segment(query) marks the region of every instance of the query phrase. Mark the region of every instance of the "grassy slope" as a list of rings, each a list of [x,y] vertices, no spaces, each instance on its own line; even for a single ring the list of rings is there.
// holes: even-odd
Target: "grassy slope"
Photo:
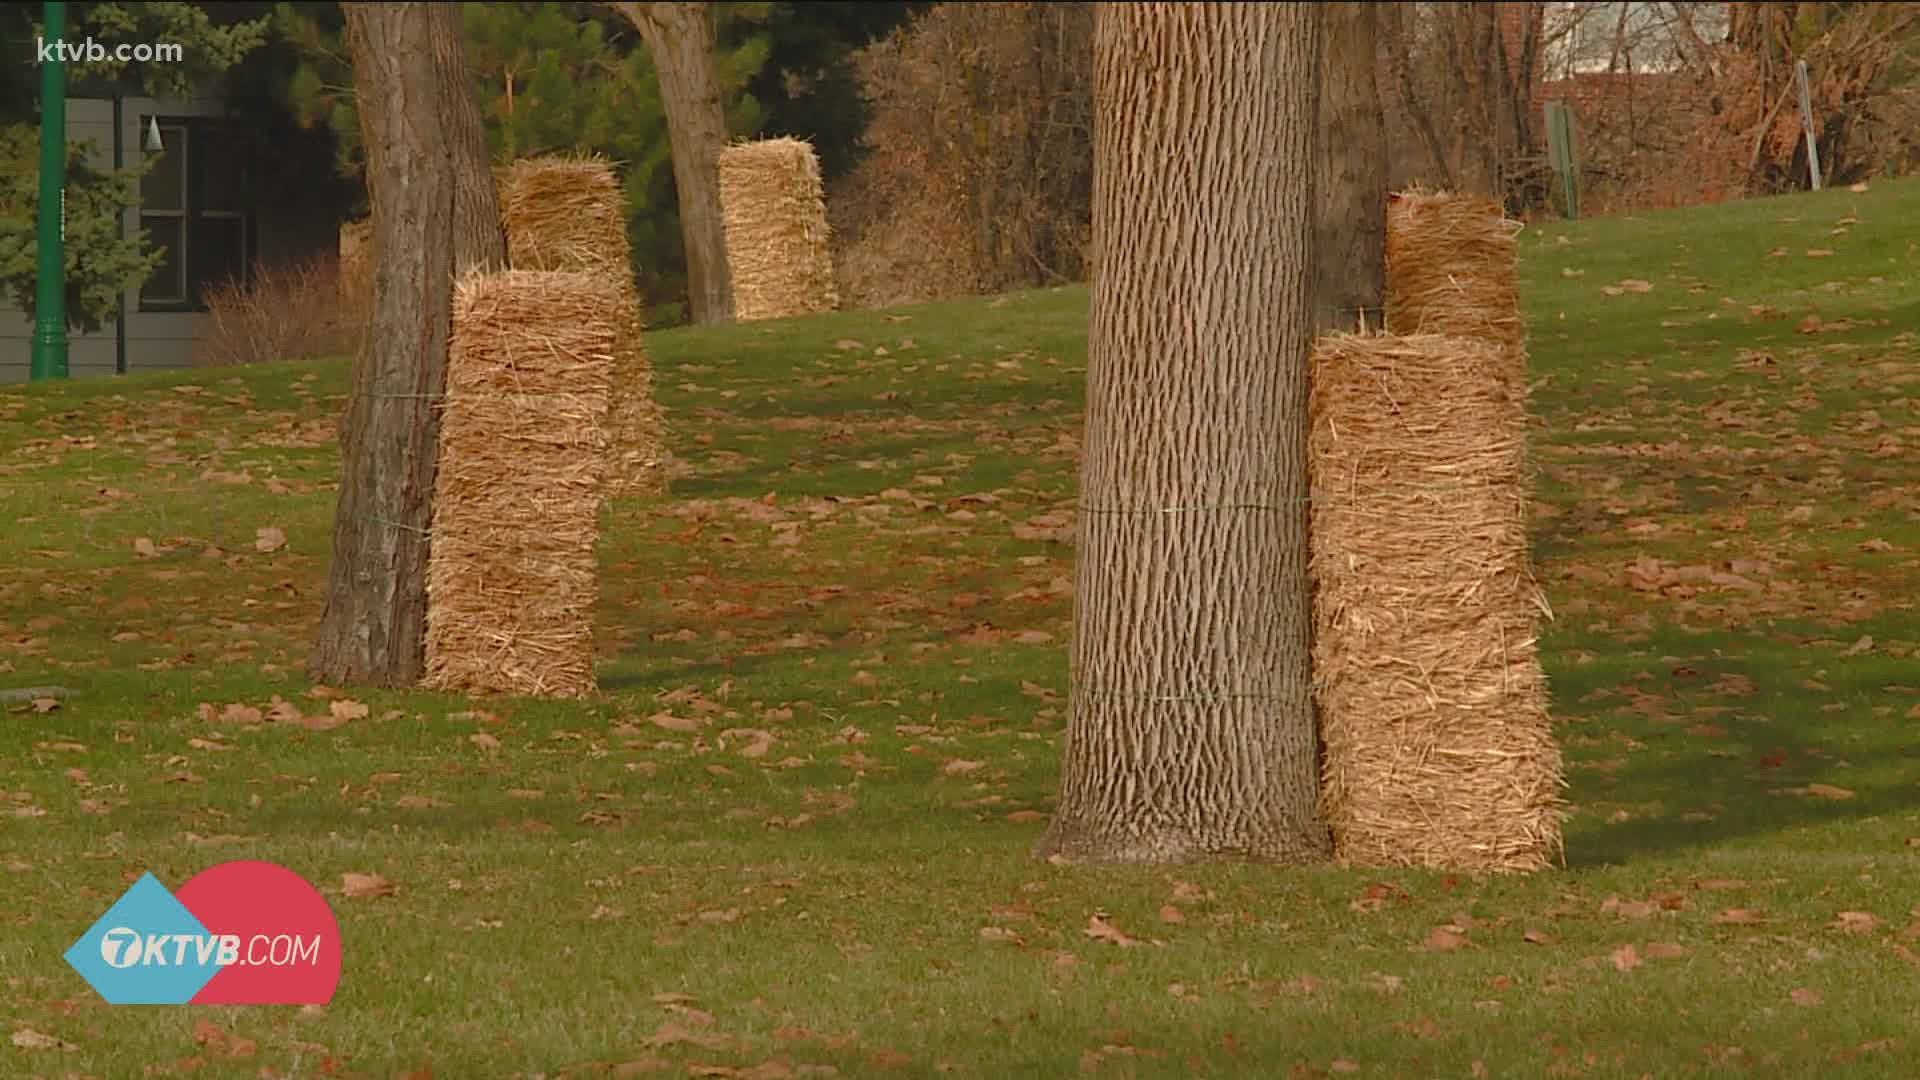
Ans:
[[[1539,561],[1559,614],[1546,646],[1572,782],[1567,869],[1522,880],[1342,870],[1058,868],[1025,857],[1052,794],[1064,702],[1071,549],[1056,537],[1074,489],[1087,295],[1074,289],[654,337],[660,391],[688,468],[671,501],[611,507],[604,544],[602,698],[587,705],[356,693],[371,714],[331,731],[202,719],[197,708],[287,700],[324,712],[300,671],[326,567],[341,364],[186,373],[0,392],[0,571],[0,687],[56,683],[82,691],[58,711],[0,713],[0,1025],[62,1037],[74,1051],[0,1047],[0,1073],[124,1075],[513,1074],[807,1075],[1062,1075],[1707,1075],[1739,1071],[1912,1076],[1920,1059],[1911,995],[1920,949],[1916,720],[1915,340],[1920,184],[1530,229],[1521,242],[1541,415]],[[141,870],[171,885],[234,857],[274,859],[321,884],[346,935],[346,974],[332,1006],[107,1010],[59,957]],[[344,872],[383,874],[394,896],[342,896]],[[1147,945],[1120,947],[1084,934],[1096,910]],[[256,550],[267,527],[285,531],[284,548]]]

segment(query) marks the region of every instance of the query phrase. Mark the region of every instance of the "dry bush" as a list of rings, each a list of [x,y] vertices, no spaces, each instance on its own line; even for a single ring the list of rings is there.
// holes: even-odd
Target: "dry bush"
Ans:
[[[1690,144],[1685,167],[1715,183],[1753,195],[1805,187],[1809,178],[1794,68],[1799,59],[1807,62],[1815,131],[1823,182],[1844,185],[1878,174],[1901,174],[1920,164],[1920,132],[1913,126],[1916,110],[1916,67],[1920,65],[1920,3],[1831,5],[1778,3],[1736,5],[1730,43],[1698,77],[1711,93],[1713,109]]]
[[[1699,3],[1579,4],[1557,7],[1548,27],[1548,79],[1542,97],[1574,104],[1581,147],[1583,206],[1596,212],[1680,206],[1804,188],[1809,182],[1794,63],[1806,59],[1824,182],[1844,185],[1872,175],[1902,174],[1920,164],[1920,103],[1914,84],[1920,4],[1826,5],[1783,3],[1727,5]]]
[[[218,366],[282,360],[302,360],[356,353],[370,315],[370,295],[356,299],[342,295],[339,256],[324,252],[299,261],[257,264],[248,282],[231,281],[211,288],[205,294],[212,329],[196,346],[195,363]]]
[[[873,113],[864,141],[868,155],[829,197],[842,297],[849,306],[875,306],[953,294],[1082,279],[1088,266],[1092,181],[1092,7],[1084,3],[940,4],[855,56],[856,73]]]

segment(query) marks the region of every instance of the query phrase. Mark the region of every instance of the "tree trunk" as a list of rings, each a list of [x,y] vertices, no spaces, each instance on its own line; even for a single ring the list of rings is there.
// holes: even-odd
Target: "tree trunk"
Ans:
[[[1385,122],[1375,75],[1377,49],[1376,4],[1339,2],[1325,4],[1315,185],[1318,207],[1315,247],[1316,328],[1320,331],[1378,329],[1384,326],[1384,283],[1385,211],[1388,192],[1388,167]]]
[[[439,426],[436,404],[445,386],[454,264],[455,156],[433,26],[437,4],[348,4],[346,17],[373,212],[376,258],[374,310],[367,344],[355,367],[353,391],[341,438],[342,470],[325,607],[310,664],[310,674],[320,681],[400,687],[416,685],[424,667],[425,581]]]
[[[443,116],[453,164],[453,255],[455,276],[474,270],[497,271],[507,269],[507,247],[481,112],[473,92],[464,51],[463,4],[430,4],[430,31],[445,109]]]
[[[719,188],[718,158],[728,136],[713,56],[715,41],[709,5],[702,3],[654,2],[612,4],[641,32],[657,71],[667,121],[688,272],[690,317],[699,324],[730,322],[734,316]]]
[[[1216,857],[1295,863],[1326,857],[1330,840],[1317,806],[1316,744],[1310,687],[1306,445],[1307,361],[1311,334],[1315,116],[1321,12],[1315,4],[1191,4],[1101,5],[1096,20],[1094,225],[1098,261],[1092,301],[1085,444],[1081,473],[1070,713],[1060,807],[1037,853],[1117,861],[1164,861]]]
[[[1442,143],[1413,68],[1411,32],[1408,23],[1407,4],[1389,3],[1375,17],[1387,19],[1381,39],[1399,91],[1399,100],[1420,139],[1432,171],[1431,182],[1440,189],[1449,190],[1457,187],[1447,151]]]

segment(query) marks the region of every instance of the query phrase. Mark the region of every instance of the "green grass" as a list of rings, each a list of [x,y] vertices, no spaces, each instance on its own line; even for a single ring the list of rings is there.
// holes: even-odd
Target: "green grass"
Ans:
[[[669,500],[615,504],[605,516],[599,698],[585,705],[340,689],[371,712],[332,731],[217,720],[225,705],[326,707],[301,674],[325,575],[344,364],[277,365],[6,389],[0,401],[0,613],[0,688],[55,684],[79,691],[55,712],[0,712],[0,1026],[65,1039],[72,1051],[0,1045],[0,1074],[59,1076],[725,1075],[1514,1076],[1917,1075],[1913,990],[1920,973],[1920,712],[1915,345],[1920,183],[1532,228],[1521,237],[1540,419],[1537,563],[1558,612],[1544,645],[1571,785],[1566,867],[1524,879],[1334,869],[1059,867],[1028,858],[1054,793],[1063,713],[1072,549],[1051,531],[1073,499],[1085,356],[1084,289],[653,336],[659,388],[686,471]],[[342,924],[346,973],[331,1006],[107,1009],[60,956],[142,870],[174,886],[216,861],[272,859],[320,885]],[[382,874],[393,896],[345,897],[346,872]],[[1145,944],[1125,948],[1085,934],[1096,911]],[[263,528],[283,530],[285,547],[256,550]]]

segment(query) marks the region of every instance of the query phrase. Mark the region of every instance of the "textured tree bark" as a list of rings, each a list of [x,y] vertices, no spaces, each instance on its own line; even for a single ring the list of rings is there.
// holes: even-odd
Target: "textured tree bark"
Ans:
[[[496,271],[507,269],[507,246],[481,111],[472,90],[464,48],[463,4],[430,4],[430,30],[453,166],[453,243],[455,276],[474,270]]]
[[[1401,104],[1419,135],[1433,174],[1432,179],[1440,189],[1450,190],[1456,187],[1447,152],[1440,139],[1412,67],[1410,33],[1407,4],[1389,3],[1382,12],[1375,13],[1377,20],[1385,20],[1380,37],[1399,91]]]
[[[401,687],[415,685],[424,670],[425,576],[439,427],[436,404],[445,387],[453,278],[454,152],[449,138],[443,76],[434,51],[433,4],[348,4],[346,14],[372,206],[377,258],[374,309],[367,346],[355,366],[354,387],[342,433],[342,476],[335,517],[332,560],[319,636],[310,659],[310,674],[320,681]]]
[[[1093,292],[1068,732],[1059,809],[1036,853],[1116,862],[1230,858],[1292,863],[1325,858],[1330,842],[1318,809],[1316,747],[1310,681],[1307,509],[1307,362],[1311,334],[1315,118],[1320,12],[1315,4],[1190,4],[1100,5],[1096,23],[1094,225],[1099,263]]]
[[[1375,75],[1377,39],[1376,4],[1338,2],[1325,4],[1317,137],[1317,221],[1315,239],[1316,327],[1317,331],[1379,329],[1384,326],[1385,246],[1388,167],[1385,121]]]
[[[715,42],[709,4],[673,2],[625,2],[611,5],[635,26],[646,43],[658,74],[667,121],[689,279],[690,317],[698,324],[732,322],[733,310],[719,187],[718,158],[728,136],[713,56]]]

